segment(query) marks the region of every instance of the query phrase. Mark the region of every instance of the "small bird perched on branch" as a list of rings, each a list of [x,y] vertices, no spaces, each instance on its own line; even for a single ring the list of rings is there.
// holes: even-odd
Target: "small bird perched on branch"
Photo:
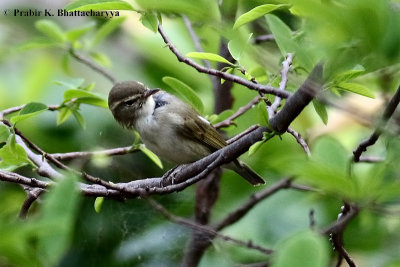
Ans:
[[[126,81],[115,84],[109,94],[108,101],[109,107],[115,119],[123,126],[130,129],[135,129],[140,135],[142,140],[146,147],[165,160],[178,164],[184,164],[196,161],[227,145],[223,137],[206,119],[202,117],[189,105],[180,100],[174,96],[159,89],[150,89],[140,82],[132,81]],[[234,171],[244,178],[253,185],[265,184],[264,180],[248,166],[237,159],[232,162],[223,166]]]

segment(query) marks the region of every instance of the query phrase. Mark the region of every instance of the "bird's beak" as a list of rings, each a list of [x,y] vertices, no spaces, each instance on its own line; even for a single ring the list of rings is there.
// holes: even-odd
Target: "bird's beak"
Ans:
[[[145,91],[143,96],[145,97],[143,98],[147,98],[152,95],[160,91],[160,89],[156,89],[158,88],[154,89],[150,89]]]

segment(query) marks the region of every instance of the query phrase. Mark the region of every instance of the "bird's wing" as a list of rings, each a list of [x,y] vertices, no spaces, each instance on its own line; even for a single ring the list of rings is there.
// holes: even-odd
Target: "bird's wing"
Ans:
[[[211,151],[215,151],[225,146],[226,146],[226,142],[220,133],[211,125],[204,119],[199,116],[184,116],[184,123],[181,127],[178,132],[182,134],[186,138],[199,142],[208,147]]]

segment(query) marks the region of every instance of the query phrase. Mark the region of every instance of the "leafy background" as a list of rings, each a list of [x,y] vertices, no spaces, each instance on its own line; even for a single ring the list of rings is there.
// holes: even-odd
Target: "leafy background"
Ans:
[[[390,124],[383,138],[368,153],[386,158],[385,162],[377,164],[360,163],[352,166],[351,178],[347,171],[351,153],[360,141],[371,133],[372,118],[379,118],[381,104],[392,95],[398,83],[399,30],[398,1],[305,1],[224,1],[224,11],[238,5],[233,17],[224,17],[219,11],[217,1],[139,0],[134,2],[112,1],[103,3],[103,8],[133,8],[137,11],[120,11],[121,17],[112,19],[93,17],[28,17],[0,16],[0,110],[34,101],[51,105],[65,104],[56,112],[44,111],[39,104],[33,107],[37,113],[22,120],[11,118],[22,132],[48,153],[97,150],[134,144],[135,135],[121,128],[113,119],[104,102],[112,84],[105,78],[74,59],[70,52],[71,47],[106,68],[120,80],[139,80],[153,88],[157,87],[182,92],[182,82],[194,90],[199,97],[196,107],[211,119],[213,112],[212,84],[209,78],[177,60],[154,30],[155,12],[161,12],[163,25],[169,37],[183,54],[197,51],[179,14],[186,14],[192,22],[206,52],[217,53],[220,37],[230,40],[229,48],[239,67],[245,69],[260,82],[279,85],[280,64],[287,52],[295,52],[295,58],[289,79],[288,90],[296,90],[317,61],[323,59],[326,63],[325,91],[329,98],[342,107],[353,107],[360,116],[351,116],[348,112],[325,106],[318,102],[308,106],[292,125],[308,139],[312,152],[312,159],[307,161],[301,148],[292,137],[286,134],[268,141],[250,156],[246,154],[242,158],[267,180],[267,186],[286,175],[296,175],[297,181],[320,189],[317,193],[283,190],[257,205],[244,219],[226,229],[222,233],[278,250],[273,259],[277,266],[293,266],[288,257],[299,261],[304,253],[318,248],[313,266],[335,261],[328,240],[309,231],[309,212],[314,209],[316,228],[322,228],[335,220],[344,199],[354,202],[364,208],[345,231],[345,245],[360,266],[399,266],[400,260],[397,250],[399,245],[399,207],[398,124]],[[99,213],[94,210],[94,198],[80,197],[73,190],[74,176],[60,184],[36,203],[25,222],[16,218],[26,195],[18,185],[0,183],[0,224],[0,265],[30,266],[35,265],[172,266],[180,264],[191,230],[167,221],[143,199],[123,201],[105,200]],[[145,154],[138,152],[122,156],[94,158],[89,161],[74,160],[70,165],[114,182],[160,176],[172,166],[165,162],[163,171]],[[261,189],[250,186],[227,170],[223,175],[219,199],[213,211],[212,221],[216,221],[248,199],[249,195]],[[201,266],[228,266],[265,260],[265,256],[217,239],[201,261]],[[190,219],[193,215],[194,186],[176,194],[155,198],[173,213]],[[69,2],[2,1],[0,9],[29,8],[42,10],[64,8]],[[226,129],[227,136],[233,136],[259,121],[259,109],[252,109],[236,120],[237,125]],[[248,103],[257,93],[238,85],[233,85],[234,110]],[[253,45],[252,37],[271,32],[277,41]],[[17,171],[32,177],[32,166],[24,164]],[[217,60],[214,55],[187,54],[187,56]],[[13,141],[1,140],[3,152]],[[70,99],[77,97],[82,100],[71,104]],[[242,76],[239,70],[225,69]],[[97,1],[78,1],[75,5]],[[362,118],[371,125],[361,125]]]

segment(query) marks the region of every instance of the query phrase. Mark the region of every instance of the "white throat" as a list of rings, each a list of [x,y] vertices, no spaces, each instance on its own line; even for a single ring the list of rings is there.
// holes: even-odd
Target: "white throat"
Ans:
[[[143,126],[143,124],[148,124],[152,120],[152,116],[154,112],[155,106],[155,102],[153,98],[153,96],[149,96],[146,101],[140,109],[139,111],[138,109],[137,117],[135,125],[135,127],[140,133],[140,130]]]

